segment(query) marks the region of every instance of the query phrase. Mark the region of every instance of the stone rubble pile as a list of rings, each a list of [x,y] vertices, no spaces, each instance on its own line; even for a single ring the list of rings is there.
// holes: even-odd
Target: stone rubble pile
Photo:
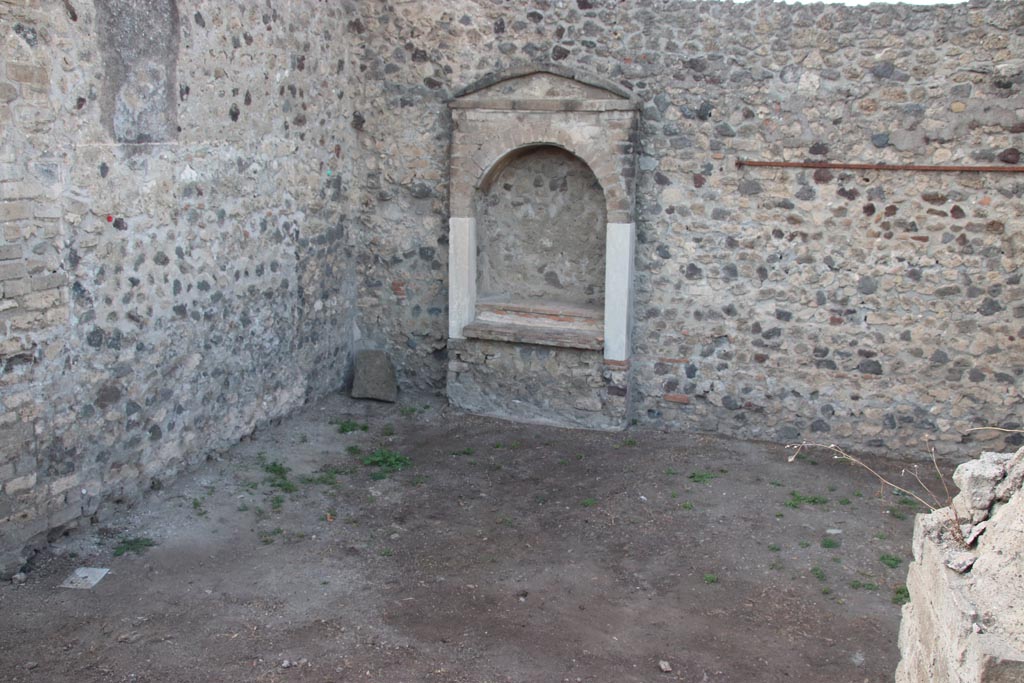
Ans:
[[[897,683],[933,683],[947,681],[961,683],[1007,683],[1024,681],[1024,453],[1024,447],[1013,453],[984,452],[980,458],[959,465],[952,478],[960,490],[948,507],[917,517],[913,543],[914,561],[910,567],[907,585],[912,599],[904,608],[899,640],[902,658],[896,674]]]

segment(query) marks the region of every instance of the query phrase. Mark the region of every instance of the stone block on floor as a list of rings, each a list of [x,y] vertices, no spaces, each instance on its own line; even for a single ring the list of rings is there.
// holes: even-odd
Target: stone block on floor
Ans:
[[[352,398],[366,398],[389,402],[396,402],[398,390],[395,369],[388,356],[384,351],[376,350],[364,350],[356,353],[354,365],[354,379],[351,394]]]

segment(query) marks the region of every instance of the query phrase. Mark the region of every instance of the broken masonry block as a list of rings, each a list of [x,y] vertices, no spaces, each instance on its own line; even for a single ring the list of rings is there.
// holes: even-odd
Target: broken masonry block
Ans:
[[[366,398],[389,402],[396,402],[398,389],[395,369],[387,355],[384,351],[376,350],[364,350],[356,352],[354,364],[354,379],[351,394],[352,398]]]

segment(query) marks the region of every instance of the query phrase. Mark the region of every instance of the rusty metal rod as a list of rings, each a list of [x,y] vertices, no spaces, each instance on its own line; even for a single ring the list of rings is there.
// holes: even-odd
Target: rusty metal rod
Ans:
[[[1024,173],[1024,166],[1015,166],[1011,165],[1001,166],[926,165],[908,164],[864,163],[852,163],[816,161],[760,161],[737,159],[736,164],[737,168],[745,167],[808,168],[863,170],[903,171],[928,172],[964,172],[987,173]]]

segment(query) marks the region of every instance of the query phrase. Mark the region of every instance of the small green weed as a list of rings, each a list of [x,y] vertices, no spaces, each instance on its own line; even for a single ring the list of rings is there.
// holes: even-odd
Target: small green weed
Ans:
[[[621,445],[623,447],[634,447],[638,445],[637,439],[629,438],[623,441]]]
[[[696,471],[691,473],[688,477],[689,480],[695,483],[708,483],[718,476],[714,473],[709,471]]]
[[[880,562],[889,568],[894,569],[900,566],[902,559],[896,556],[889,554],[882,554],[879,558]]]
[[[768,549],[772,552],[779,552],[781,551],[781,547],[779,545],[775,544],[769,544]]]
[[[156,546],[157,544],[153,539],[146,537],[137,537],[127,538],[121,538],[119,543],[114,549],[113,554],[116,558],[129,553],[142,554],[149,548]]]
[[[668,468],[665,470],[665,474],[669,476],[675,476],[679,474],[679,472],[672,468]]]
[[[703,576],[703,580],[705,584],[714,584],[718,583],[719,579],[717,575],[712,573],[705,573]]]
[[[266,530],[258,532],[258,536],[264,545],[268,545],[274,543],[275,537],[283,533],[283,529],[279,527],[274,528],[274,529],[267,531]]]
[[[807,548],[811,546],[810,542],[806,541],[800,541],[798,545],[802,548]]]
[[[203,500],[199,498],[193,498],[192,503],[192,507],[196,515],[201,517],[206,516],[207,512],[203,507]]]
[[[405,417],[410,417],[415,415],[418,411],[417,407],[408,406],[400,408],[400,414]]]
[[[359,455],[363,452],[361,447],[357,445],[351,445],[346,448],[346,452],[351,455]]]
[[[910,596],[908,588],[904,585],[896,588],[893,593],[891,600],[893,604],[899,605],[903,605],[910,602]]]
[[[850,505],[851,503],[850,499],[845,497],[840,499],[839,498],[838,503],[841,505]]]
[[[273,461],[264,465],[263,468],[267,474],[273,477],[286,478],[290,469],[277,461]]]
[[[279,494],[274,496],[271,500],[271,509],[276,512],[280,511],[283,505],[284,500],[285,500],[283,495]]]
[[[388,424],[383,426],[381,430],[381,435],[387,437],[393,436],[395,433],[394,425]]]
[[[877,584],[870,582],[862,582],[859,580],[854,580],[849,583],[851,589],[861,589],[865,590],[874,591],[878,590]]]
[[[686,501],[682,503],[681,502],[680,507],[685,510],[690,511],[694,509],[694,505],[691,501]]]
[[[587,508],[591,507],[595,505],[597,501],[593,498],[586,498],[581,501],[581,506]]]
[[[390,557],[393,555],[393,551],[394,550],[387,548],[380,550],[380,556],[385,557]]]
[[[307,484],[333,486],[337,485],[337,476],[332,472],[320,472],[313,475],[304,476],[301,482]]]
[[[827,536],[821,540],[820,544],[822,548],[829,549],[834,549],[840,547],[841,541],[838,539],[831,536]]]
[[[818,505],[824,505],[829,502],[827,498],[815,495],[805,496],[796,491],[791,491],[789,500],[785,501],[784,506],[795,509],[801,508],[803,504]]]
[[[452,456],[469,456],[474,454],[474,449],[470,447],[467,447],[460,450],[451,453]]]
[[[308,484],[316,484],[330,486],[334,486],[338,485],[337,477],[341,475],[351,475],[357,470],[352,467],[340,467],[332,465],[325,465],[318,471],[312,475],[309,475],[302,478],[302,482]]]
[[[823,582],[827,578],[824,570],[817,566],[811,567],[810,573],[818,580]]]
[[[887,514],[888,514],[895,519],[900,520],[904,520],[908,517],[900,510],[893,508],[887,509]]]
[[[272,487],[288,493],[296,491],[297,487],[294,482],[288,479],[289,468],[277,461],[273,461],[264,465],[263,469],[266,474],[265,483]]]
[[[351,420],[343,420],[336,423],[337,425],[338,432],[344,434],[359,431],[368,431],[369,425]]]
[[[378,471],[371,475],[372,478],[385,478],[388,473],[396,472],[412,465],[412,461],[408,457],[404,456],[397,452],[382,448],[378,448],[369,455],[361,459],[361,463],[365,466],[378,468]],[[384,475],[378,477],[375,475]]]

